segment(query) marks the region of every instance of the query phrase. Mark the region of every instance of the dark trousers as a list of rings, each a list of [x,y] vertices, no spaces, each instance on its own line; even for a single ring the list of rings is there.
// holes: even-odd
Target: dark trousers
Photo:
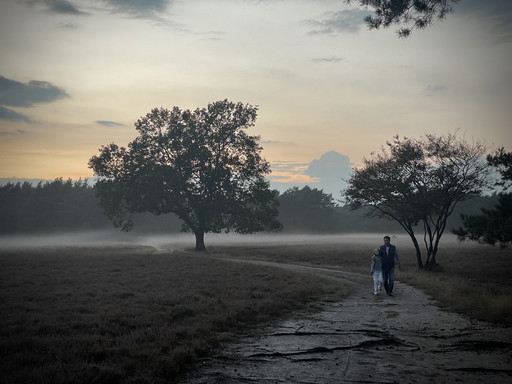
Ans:
[[[383,267],[382,270],[383,277],[384,283],[384,287],[387,293],[393,293],[394,283],[394,267],[389,268],[387,267]]]

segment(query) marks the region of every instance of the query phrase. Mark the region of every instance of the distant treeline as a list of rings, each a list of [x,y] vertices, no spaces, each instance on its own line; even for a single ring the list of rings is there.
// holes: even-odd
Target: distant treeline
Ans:
[[[0,233],[8,233],[60,232],[64,230],[81,230],[110,227],[110,223],[100,208],[93,188],[83,181],[76,181],[57,179],[51,182],[39,182],[36,187],[27,182],[14,184],[10,183],[0,188]]]
[[[112,225],[99,206],[94,187],[83,181],[57,179],[50,182],[40,182],[35,186],[27,182],[14,184],[10,183],[0,187],[0,234],[47,233],[70,231],[94,230],[112,228]],[[347,207],[337,205],[331,195],[317,189],[306,186],[300,189],[296,186],[278,195],[280,204],[279,217],[286,233],[334,233],[379,232],[394,233],[401,232],[401,228],[394,222],[384,219],[366,217],[363,210],[353,211]],[[165,233],[180,232],[181,222],[174,214],[156,216],[149,214],[138,214],[134,216],[135,231],[145,233]],[[496,202],[496,195],[471,199],[460,204],[450,219],[447,230],[460,225],[460,214],[478,214],[482,208],[492,208]]]

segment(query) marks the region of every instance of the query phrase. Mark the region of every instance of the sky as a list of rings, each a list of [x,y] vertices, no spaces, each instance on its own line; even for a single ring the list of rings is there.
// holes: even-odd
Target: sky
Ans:
[[[468,141],[483,142],[491,153],[500,146],[512,152],[512,2],[508,0],[461,0],[453,14],[423,30],[414,30],[408,39],[399,38],[394,27],[387,30],[368,30],[362,19],[372,11],[338,0],[1,0],[0,5],[0,179],[85,179],[94,176],[86,164],[101,146],[112,142],[124,146],[138,135],[133,123],[156,107],[190,109],[203,108],[212,102],[225,99],[259,106],[257,122],[247,133],[260,136],[264,158],[271,163],[271,186],[283,191],[293,186],[307,185],[321,189],[337,198],[350,172],[395,135],[418,138],[426,134],[456,133]]]

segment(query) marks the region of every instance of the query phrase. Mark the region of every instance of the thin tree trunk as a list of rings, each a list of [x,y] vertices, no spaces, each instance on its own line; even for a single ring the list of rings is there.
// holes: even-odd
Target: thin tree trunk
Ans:
[[[417,264],[418,268],[419,269],[423,269],[424,267],[422,259],[421,252],[418,241],[414,235],[410,235],[411,238],[416,251]]]
[[[411,224],[407,222],[403,222],[399,220],[396,220],[404,229],[407,232],[411,239],[415,248],[416,252],[417,263],[418,269],[423,269],[424,267],[421,254],[421,250],[415,235],[414,230]]]

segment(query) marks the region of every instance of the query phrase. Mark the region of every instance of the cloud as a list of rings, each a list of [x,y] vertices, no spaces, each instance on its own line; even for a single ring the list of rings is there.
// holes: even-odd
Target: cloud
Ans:
[[[44,8],[47,12],[62,15],[74,15],[78,16],[91,14],[98,10],[106,11],[112,14],[123,14],[131,16],[138,19],[145,19],[167,24],[169,23],[159,16],[159,15],[165,12],[170,5],[175,1],[173,0],[102,0],[84,1],[80,2],[77,0],[70,1],[68,0],[20,0],[25,4],[29,6],[39,6]],[[76,27],[72,23],[65,26]],[[75,4],[80,3],[81,9]],[[87,8],[89,12],[81,10]]]
[[[440,94],[446,91],[447,89],[444,85],[436,84],[430,84],[424,89],[424,93],[428,95],[428,96],[432,96]]]
[[[262,144],[275,145],[281,145],[294,146],[297,144],[290,142],[281,141],[273,140],[262,140],[261,142]]]
[[[78,29],[78,24],[75,22],[64,22],[66,23],[61,23],[60,22],[59,27],[63,29],[74,30]]]
[[[97,124],[109,127],[124,126],[124,124],[111,121],[99,120],[97,120],[96,123]]]
[[[477,19],[479,23],[486,23],[489,33],[497,43],[512,42],[512,2],[509,0],[490,0],[486,1],[476,0],[465,0],[462,1],[454,7],[455,15],[469,16]]]
[[[77,9],[71,2],[64,0],[47,0],[45,1],[50,11],[55,13],[64,14],[77,15],[81,15],[85,14],[85,13]]]
[[[11,109],[4,106],[17,107],[31,107],[35,104],[40,103],[47,103],[56,101],[70,96],[65,91],[58,87],[54,86],[47,82],[34,80],[25,84],[14,80],[8,79],[0,75],[0,119],[18,122],[35,123],[30,118]]]
[[[455,13],[473,14],[482,15],[482,14],[489,15],[500,15],[507,18],[511,18],[512,6],[512,2],[509,0],[490,0],[483,2],[480,0],[464,0],[454,6]]]
[[[304,163],[284,162],[274,162],[276,163],[272,163],[272,168],[274,171],[281,172],[300,172],[302,173],[306,167],[307,167],[308,163]]]
[[[248,3],[265,4],[271,4],[281,2],[284,0],[244,0]]]
[[[22,114],[16,112],[1,105],[0,106],[0,119],[2,120],[6,120],[18,122],[23,122],[32,123],[32,121],[26,116]]]
[[[25,0],[24,3],[30,6],[39,5],[45,7],[48,12],[57,14],[74,15],[83,15],[87,14],[79,9],[69,1],[65,0]]]
[[[37,103],[44,103],[53,102],[70,96],[63,90],[44,81],[31,81],[25,84],[20,82],[8,79],[0,75],[0,105],[3,105],[17,107],[31,107]]]
[[[312,28],[309,34],[334,34],[357,33],[365,23],[364,18],[370,13],[367,11],[356,9],[344,10],[336,12],[326,12],[321,20],[308,19],[303,22]]]
[[[166,12],[169,7],[173,5],[174,0],[96,0],[103,4],[103,10],[110,13],[110,14],[119,15],[133,19],[152,22],[151,23],[156,26],[171,27],[177,32],[186,33],[192,33],[186,26],[178,22],[169,20],[166,16]]]
[[[339,195],[339,191],[346,186],[346,182],[352,173],[352,165],[348,156],[339,153],[335,151],[330,151],[323,154],[319,159],[315,159],[310,162],[304,173],[309,176],[318,180],[321,189],[324,189],[327,193],[332,193],[335,197]],[[311,185],[312,187],[316,187],[315,185]]]
[[[293,187],[303,187],[307,185],[313,188],[321,189],[325,193],[332,194],[335,199],[340,198],[340,191],[347,186],[346,182],[352,174],[352,165],[348,156],[339,153],[335,151],[330,151],[323,154],[319,159],[315,159],[308,163],[275,162],[271,164],[272,174],[269,178],[272,188],[279,190],[281,192]]]
[[[268,177],[272,188],[283,192],[288,189],[295,186],[304,186],[315,182],[317,181],[304,174],[304,171],[308,164],[306,163],[282,162],[275,162],[271,164],[272,174]]]
[[[131,11],[137,12],[156,11],[164,11],[171,2],[172,4],[172,0],[105,0],[106,3],[116,8]]]
[[[6,136],[7,135],[26,135],[28,132],[24,130],[16,129],[18,130],[6,132],[0,132],[0,135]]]
[[[340,62],[344,60],[342,57],[335,56],[331,56],[329,57],[315,58],[312,60],[313,62],[322,63],[333,63]]]
[[[115,12],[131,14],[131,15],[145,17],[152,16],[156,16],[157,14],[165,12],[169,5],[173,4],[173,0],[102,0],[108,7],[112,8]]]

